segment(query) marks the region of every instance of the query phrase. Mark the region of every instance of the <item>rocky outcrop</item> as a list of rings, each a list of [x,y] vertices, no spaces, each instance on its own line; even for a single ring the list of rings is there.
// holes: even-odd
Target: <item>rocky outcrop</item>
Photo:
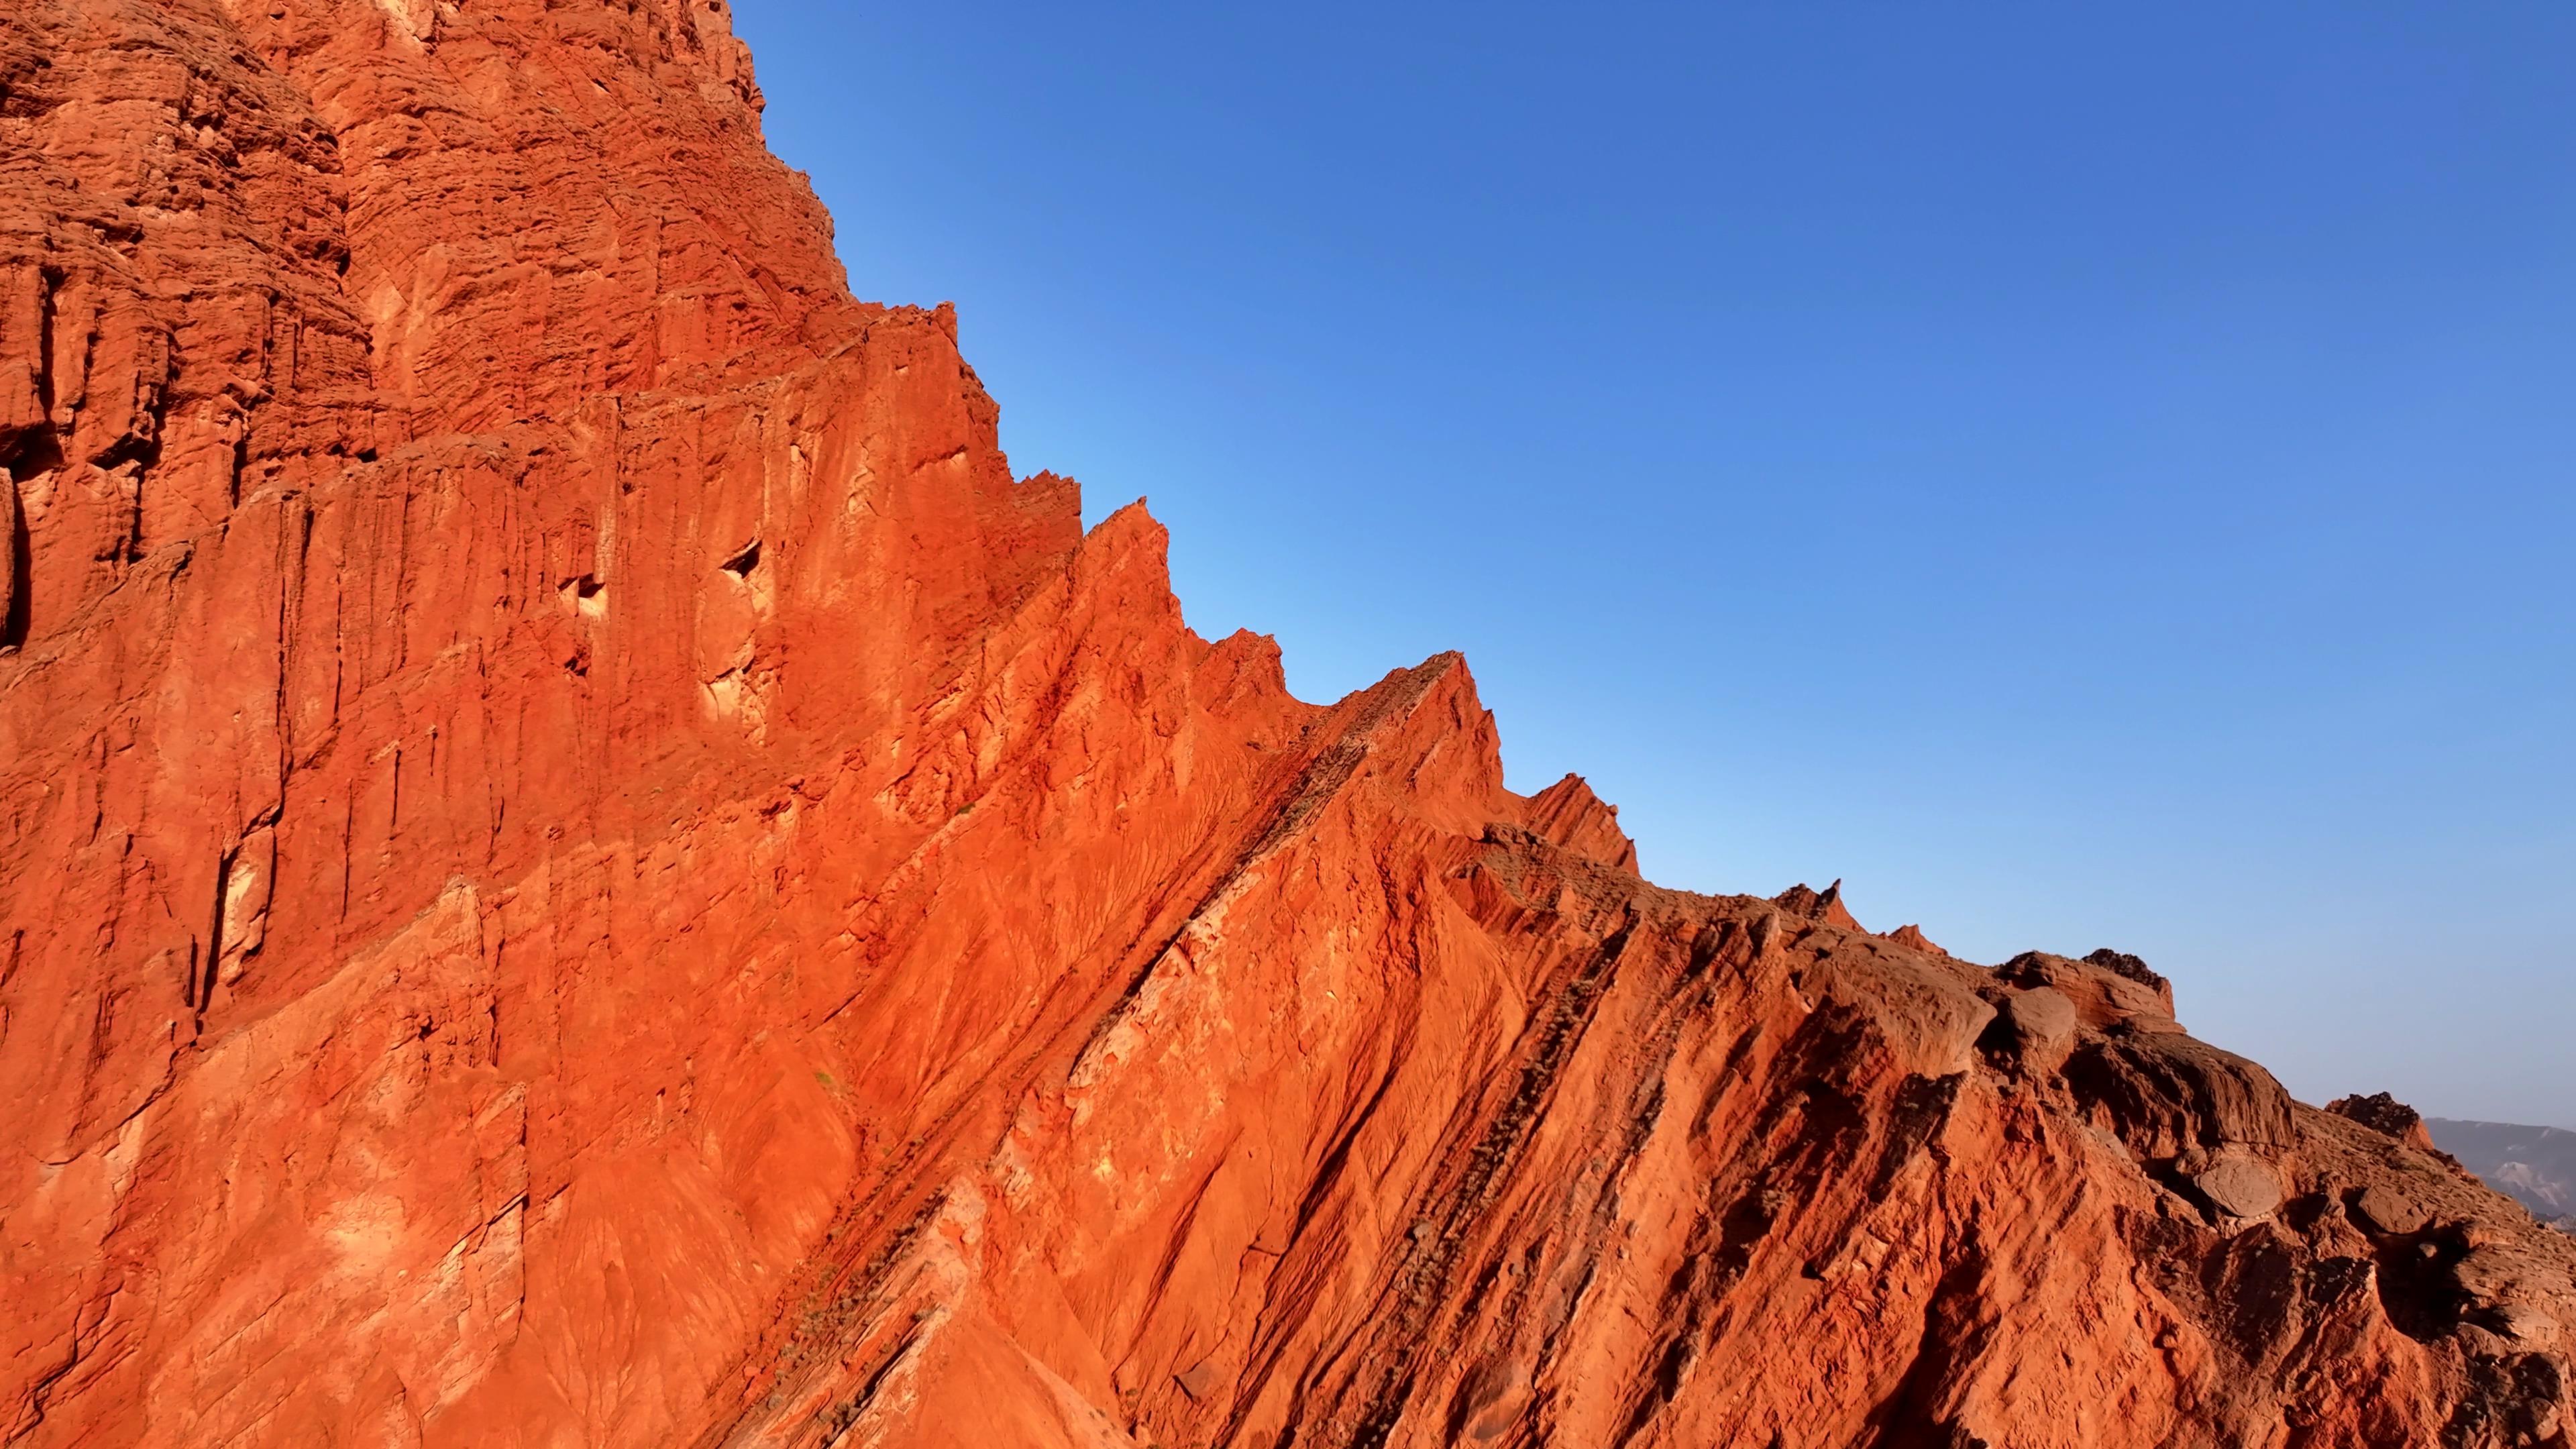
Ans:
[[[2437,1150],[2423,1118],[2411,1107],[2383,1093],[2349,1096],[2329,1102],[2327,1110],[2350,1118],[2385,1134],[2399,1139],[2417,1150],[2430,1153]]]
[[[1439,656],[1329,707],[1289,697],[1268,640],[1189,633],[1141,507],[1084,531],[1071,481],[1013,474],[950,314],[853,302],[811,194],[759,145],[757,88],[719,0],[582,7],[523,0],[19,0],[0,33],[0,520],[10,532],[0,670],[0,1084],[17,1129],[0,1178],[0,1438],[11,1444],[824,1445],[2563,1445],[2576,1247],[2399,1134],[2293,1102],[2262,1069],[2183,1033],[2168,983],[2128,956],[2025,956],[1992,971],[1860,925],[1836,889],[1711,898],[1648,885],[1613,814],[1579,780],[1516,797],[1464,662]]]

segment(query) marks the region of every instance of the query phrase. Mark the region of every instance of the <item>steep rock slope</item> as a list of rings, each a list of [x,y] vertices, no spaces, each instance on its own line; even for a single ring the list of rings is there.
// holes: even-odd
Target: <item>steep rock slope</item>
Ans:
[[[1577,780],[1514,797],[1464,663],[1438,657],[1327,709],[1290,698],[1267,640],[1193,637],[1168,592],[1159,527],[1131,508],[1084,535],[1070,481],[1012,475],[949,315],[852,302],[812,195],[759,144],[757,91],[719,0],[0,0],[0,629],[0,1089],[16,1128],[0,1178],[0,1440],[56,1444],[2563,1445],[2576,1251],[2367,1110],[2296,1105],[2262,1069],[2188,1037],[2161,978],[2117,953],[1970,966],[1910,931],[1867,933],[1832,891],[1709,899],[1647,885],[1613,813]]]

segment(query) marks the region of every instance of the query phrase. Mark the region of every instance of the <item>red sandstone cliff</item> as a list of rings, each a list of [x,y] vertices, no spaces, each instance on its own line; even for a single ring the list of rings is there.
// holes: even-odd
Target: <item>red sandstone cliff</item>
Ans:
[[[2576,1251],[2370,1111],[2297,1105],[2262,1069],[2183,1034],[2165,983],[2127,957],[1960,963],[1912,931],[1870,935],[1831,892],[1709,899],[1646,885],[1610,811],[1576,780],[1516,798],[1463,662],[1439,657],[1327,709],[1290,698],[1268,640],[1194,638],[1166,587],[1160,528],[1133,508],[1083,535],[1070,481],[1012,477],[949,315],[853,303],[812,195],[760,146],[749,63],[717,0],[0,0],[0,967],[0,1439],[11,1445],[1980,1445],[2564,1445]]]

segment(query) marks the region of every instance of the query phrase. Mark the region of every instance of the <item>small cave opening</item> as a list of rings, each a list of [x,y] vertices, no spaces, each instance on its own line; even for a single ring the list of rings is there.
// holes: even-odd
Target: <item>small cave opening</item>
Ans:
[[[0,577],[0,649],[14,650],[25,646],[31,632],[31,599],[32,547],[26,521],[14,495],[15,480],[0,480],[0,486],[13,490],[5,520],[7,537],[0,542],[8,551],[8,569]]]
[[[2470,1248],[2464,1234],[2453,1224],[2428,1232],[2387,1238],[2377,1243],[2377,1282],[2382,1306],[2393,1326],[2417,1342],[2429,1342],[2448,1334],[2462,1321],[2470,1299],[2459,1283],[2455,1270]]]
[[[747,579],[758,566],[761,556],[761,542],[755,538],[720,565],[721,569],[739,579]]]
[[[63,468],[65,458],[58,435],[49,427],[40,427],[28,431],[0,452],[0,468],[4,468],[14,483]]]
[[[31,634],[32,539],[19,487],[26,480],[61,469],[65,461],[58,438],[51,428],[39,428],[11,441],[0,461],[0,517],[0,546],[8,549],[6,568],[0,568],[0,649],[22,648]]]
[[[579,613],[589,616],[598,616],[605,613],[606,603],[604,596],[605,583],[593,574],[585,574],[565,581],[559,588],[563,596]]]

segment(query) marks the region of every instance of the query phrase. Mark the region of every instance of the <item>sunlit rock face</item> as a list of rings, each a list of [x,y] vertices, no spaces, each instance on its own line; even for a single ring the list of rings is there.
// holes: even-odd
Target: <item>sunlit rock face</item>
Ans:
[[[2117,952],[1971,966],[1910,929],[1872,935],[1832,891],[1711,899],[1647,885],[1612,810],[1577,779],[1516,797],[1464,662],[1440,656],[1328,708],[1290,698],[1269,640],[1191,635],[1167,587],[1161,528],[1133,508],[1084,533],[1070,480],[1013,476],[949,314],[853,302],[810,191],[762,147],[749,57],[709,0],[0,0],[0,1102],[0,1439],[26,1445],[1299,1445],[2565,1445],[2573,1240],[2546,1232],[2387,1121],[2300,1106],[2260,1067],[2187,1036],[2163,979]]]

